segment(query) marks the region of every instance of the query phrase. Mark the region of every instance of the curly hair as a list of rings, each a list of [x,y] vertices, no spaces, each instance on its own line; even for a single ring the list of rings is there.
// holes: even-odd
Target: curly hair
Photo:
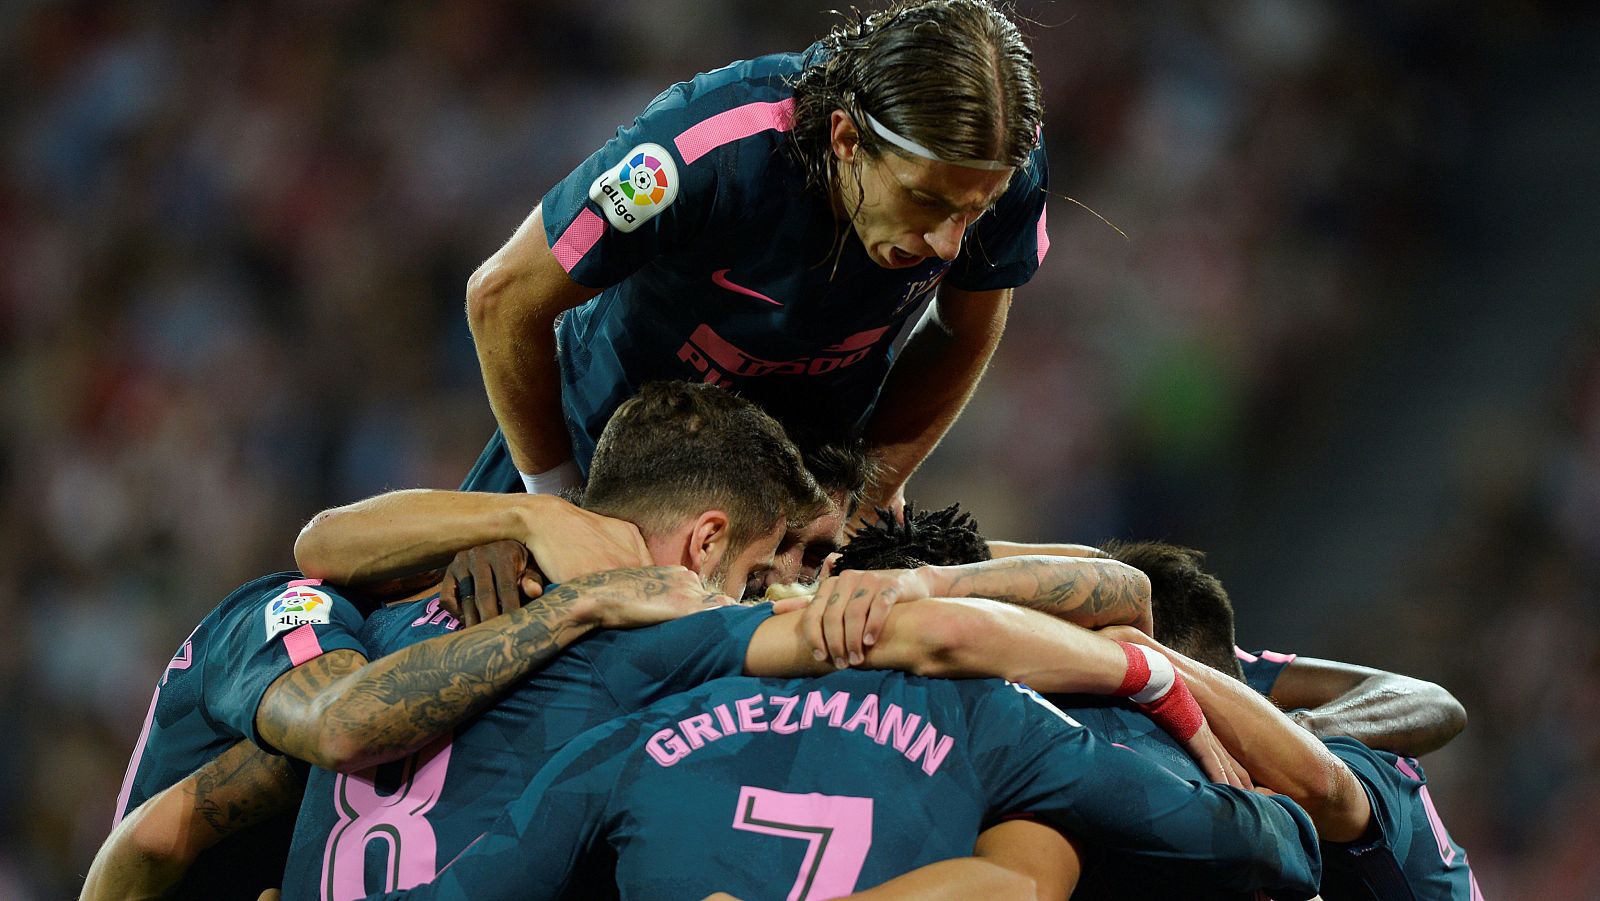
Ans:
[[[908,502],[903,522],[897,522],[889,511],[880,509],[878,522],[859,531],[844,548],[836,569],[840,571],[900,568],[909,568],[919,565],[955,565],[989,560],[992,555],[973,518],[956,504],[935,512],[919,512]]]

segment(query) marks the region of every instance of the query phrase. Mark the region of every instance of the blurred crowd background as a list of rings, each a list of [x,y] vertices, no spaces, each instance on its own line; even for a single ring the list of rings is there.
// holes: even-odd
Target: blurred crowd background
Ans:
[[[1024,540],[1166,538],[1206,549],[1239,606],[1241,644],[1378,665],[1439,681],[1463,699],[1472,722],[1455,744],[1425,760],[1439,806],[1491,899],[1600,898],[1600,378],[1600,69],[1600,17],[1536,0],[1221,0],[1138,3],[1060,0],[1020,4],[1046,89],[1052,251],[1038,277],[1018,294],[1007,335],[974,403],[911,487],[915,501],[967,504],[992,536]],[[821,0],[500,0],[101,3],[12,0],[0,6],[0,409],[0,898],[69,897],[109,826],[115,796],[155,680],[191,626],[237,582],[291,565],[295,531],[317,510],[393,487],[457,485],[493,428],[463,317],[464,282],[549,187],[670,83],[734,59],[803,47],[835,21]]]

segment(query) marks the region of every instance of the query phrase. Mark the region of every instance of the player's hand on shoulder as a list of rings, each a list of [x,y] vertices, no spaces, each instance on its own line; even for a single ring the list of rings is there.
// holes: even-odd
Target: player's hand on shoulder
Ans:
[[[838,557],[834,554],[825,564],[817,590],[803,614],[802,629],[818,660],[831,659],[838,668],[862,664],[866,653],[876,642],[887,620],[889,611],[896,603],[929,597],[929,589],[923,576],[918,570],[846,571],[835,575],[832,571]]]
[[[548,502],[530,522],[526,544],[531,551],[537,568],[551,583],[564,583],[588,574],[609,570],[651,565],[652,560],[641,533],[634,524],[588,511],[556,498],[545,498]]]
[[[698,575],[682,566],[652,566],[640,568],[619,569],[589,574],[563,583],[563,587],[578,590],[591,609],[596,623],[602,628],[623,629],[647,626],[675,619],[713,607],[734,604],[733,599],[709,590]]]
[[[459,552],[446,568],[440,590],[440,606],[460,619],[465,628],[520,608],[526,601],[540,596],[545,579],[537,568],[527,547],[515,540],[501,540]]]

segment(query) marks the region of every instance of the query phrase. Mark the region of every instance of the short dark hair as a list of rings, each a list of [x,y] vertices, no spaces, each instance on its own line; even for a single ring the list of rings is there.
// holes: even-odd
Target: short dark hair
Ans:
[[[1033,57],[1015,24],[989,0],[913,0],[867,15],[858,10],[822,39],[822,58],[796,78],[793,147],[805,167],[808,186],[831,191],[836,176],[831,143],[831,113],[842,109],[857,127],[863,152],[875,157],[890,147],[866,123],[868,113],[892,131],[918,143],[945,160],[977,159],[1022,167],[1036,145],[1043,117],[1042,93]]]
[[[909,568],[919,565],[956,565],[989,560],[992,555],[973,518],[954,504],[935,512],[919,512],[908,502],[903,522],[898,522],[888,510],[879,510],[879,521],[860,530],[843,549],[836,570],[857,570]]]
[[[635,523],[646,536],[673,528],[684,519],[712,508],[729,514],[729,544],[737,551],[782,522],[809,521],[828,509],[829,503],[781,426],[756,405],[721,388],[701,383],[665,381],[645,384],[636,395],[620,405],[598,439],[584,496],[585,508]]]
[[[824,491],[841,495],[844,500],[844,514],[847,519],[854,516],[866,496],[867,491],[876,483],[881,469],[877,459],[867,451],[864,439],[851,439],[820,441],[803,432],[790,431],[800,451],[805,465]]]
[[[1235,653],[1235,616],[1228,594],[1216,577],[1204,570],[1205,553],[1199,550],[1157,542],[1132,542],[1110,541],[1101,547],[1107,555],[1145,573],[1150,578],[1152,612],[1157,640],[1176,651],[1241,680],[1245,677]]]

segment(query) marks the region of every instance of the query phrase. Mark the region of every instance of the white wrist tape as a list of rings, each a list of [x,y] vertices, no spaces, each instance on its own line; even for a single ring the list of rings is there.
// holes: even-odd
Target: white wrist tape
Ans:
[[[1150,671],[1150,678],[1144,688],[1130,696],[1131,701],[1141,704],[1148,704],[1159,700],[1171,690],[1176,678],[1175,670],[1166,656],[1143,645],[1133,645],[1146,658]]]
[[[582,484],[581,474],[574,460],[569,459],[556,467],[538,474],[519,473],[528,494],[555,494],[567,489],[577,487]]]

